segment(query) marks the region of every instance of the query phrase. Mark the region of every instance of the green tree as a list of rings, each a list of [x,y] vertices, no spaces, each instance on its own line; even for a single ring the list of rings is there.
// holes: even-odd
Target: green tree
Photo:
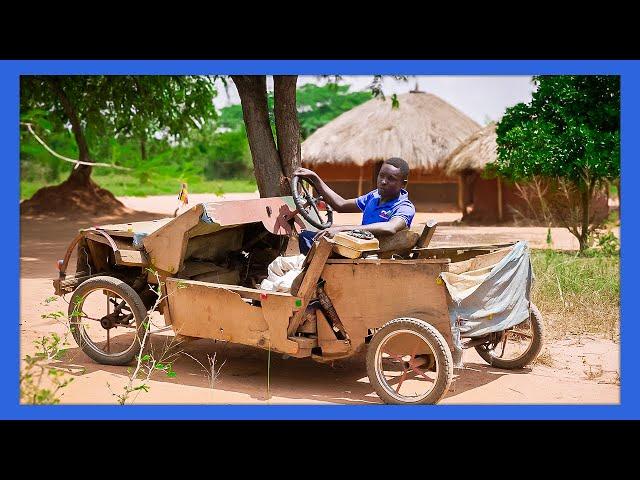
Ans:
[[[373,95],[369,92],[349,92],[349,86],[332,83],[322,86],[309,83],[297,89],[297,107],[302,139],[305,139],[315,131],[343,113],[371,99]]]
[[[514,181],[527,180],[537,176],[568,182],[578,192],[581,212],[578,225],[567,225],[568,229],[578,238],[581,252],[588,246],[588,236],[592,228],[590,224],[590,207],[596,190],[607,180],[614,180],[620,176],[620,80],[618,76],[594,76],[538,76],[533,79],[538,88],[529,104],[521,103],[509,108],[497,126],[498,157],[496,162],[488,166],[489,170]]]
[[[301,138],[305,139],[315,131],[343,113],[371,99],[373,94],[369,92],[349,92],[349,85],[339,85],[335,83],[329,83],[323,86],[307,83],[296,90],[296,101]],[[236,131],[244,128],[244,122],[241,105],[232,105],[221,109],[218,121],[218,126]],[[273,117],[274,97],[273,92],[268,92],[267,101],[269,112],[269,118],[272,129],[275,133],[275,121]]]
[[[146,142],[150,134],[161,131],[178,139],[185,135],[192,128],[199,128],[208,118],[215,118],[215,110],[212,100],[216,93],[214,86],[214,77],[204,76],[21,76],[21,111],[23,121],[29,121],[31,116],[43,117],[54,128],[69,125],[78,148],[78,159],[83,162],[94,162],[91,152],[92,147],[99,138],[107,136],[127,136],[138,139],[142,158],[146,158]],[[99,191],[99,187],[90,178],[92,169],[91,165],[81,165],[73,169],[68,179],[58,187]],[[37,202],[37,192],[31,200]]]

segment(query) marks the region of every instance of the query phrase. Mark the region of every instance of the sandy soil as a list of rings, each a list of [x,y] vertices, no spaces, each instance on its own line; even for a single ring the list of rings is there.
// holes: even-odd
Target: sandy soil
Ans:
[[[363,357],[359,356],[329,364],[319,364],[307,359],[284,358],[280,355],[257,349],[202,339],[183,345],[183,350],[194,358],[182,355],[173,366],[177,374],[174,379],[158,374],[150,382],[150,390],[135,397],[135,403],[226,404],[380,404],[368,381]],[[620,345],[602,338],[582,336],[547,343],[539,362],[531,368],[519,371],[504,371],[485,364],[473,349],[464,352],[465,369],[456,370],[452,388],[441,404],[615,404],[620,402]],[[33,352],[34,339],[52,332],[64,333],[65,328],[53,320],[40,318],[42,314],[68,309],[64,299],[59,298],[47,304],[44,300],[53,295],[51,280],[55,275],[55,261],[61,257],[78,229],[86,226],[123,221],[122,217],[64,218],[23,217],[21,221],[21,314],[20,318],[21,356]],[[64,360],[58,364],[76,379],[64,391],[62,403],[79,404],[117,403],[113,393],[121,394],[128,378],[126,368],[100,365],[89,359],[71,340],[71,347]],[[534,246],[546,246],[546,229],[503,227],[465,227],[441,226],[433,238],[433,246],[488,243],[526,239]],[[127,207],[145,211],[126,217],[127,221],[159,218],[171,213],[177,206],[175,196],[140,198],[119,197]],[[203,365],[207,365],[207,356],[216,353],[218,367],[224,362],[213,388]],[[441,213],[436,215],[418,214],[416,222],[435,216],[441,222],[454,221],[458,214]],[[571,243],[559,233],[553,232],[554,246],[571,249]],[[158,334],[152,340],[158,348],[172,334]],[[360,218],[346,216],[336,217],[336,223],[358,222]],[[192,194],[190,204],[212,197]],[[246,197],[251,195],[237,194],[226,197]]]

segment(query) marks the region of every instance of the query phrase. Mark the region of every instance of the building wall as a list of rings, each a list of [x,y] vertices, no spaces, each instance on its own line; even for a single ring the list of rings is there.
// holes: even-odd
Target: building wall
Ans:
[[[481,223],[492,223],[498,221],[498,179],[483,179],[479,177],[472,180],[464,182],[465,189],[464,193],[465,205],[473,203],[473,211],[468,215],[463,219]],[[521,216],[515,211],[526,212],[527,206],[525,200],[521,197],[516,187],[502,180],[501,184],[503,221],[511,221]],[[607,218],[609,211],[606,195],[600,195],[594,200],[593,205],[596,215],[596,220]]]
[[[459,211],[458,202],[458,181],[456,177],[449,177],[439,170],[427,172],[420,170],[410,170],[407,189],[409,193],[409,197],[419,211]],[[359,188],[363,194],[376,188],[376,177],[382,162],[368,164],[362,167],[350,165],[331,165],[323,164],[314,167],[304,166],[313,170],[335,191],[346,198],[354,198],[358,196]]]

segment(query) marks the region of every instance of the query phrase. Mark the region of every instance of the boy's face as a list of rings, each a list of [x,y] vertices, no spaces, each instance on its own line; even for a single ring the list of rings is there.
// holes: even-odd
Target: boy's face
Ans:
[[[402,174],[400,169],[390,164],[384,163],[379,172],[377,179],[378,192],[381,198],[389,199],[397,197],[399,194],[401,189],[405,187],[407,183],[407,180],[403,178]]]

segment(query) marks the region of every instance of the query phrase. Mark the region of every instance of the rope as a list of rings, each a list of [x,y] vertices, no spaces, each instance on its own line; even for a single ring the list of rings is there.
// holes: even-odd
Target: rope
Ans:
[[[61,155],[52,150],[37,134],[33,131],[31,123],[24,122],[20,122],[21,125],[27,126],[28,130],[45,149],[53,155],[58,158],[76,164],[76,168],[75,166],[74,169],[79,167],[79,165],[100,166],[110,167],[123,170],[131,170],[130,168],[104,163],[95,163],[82,161],[68,158]]]

